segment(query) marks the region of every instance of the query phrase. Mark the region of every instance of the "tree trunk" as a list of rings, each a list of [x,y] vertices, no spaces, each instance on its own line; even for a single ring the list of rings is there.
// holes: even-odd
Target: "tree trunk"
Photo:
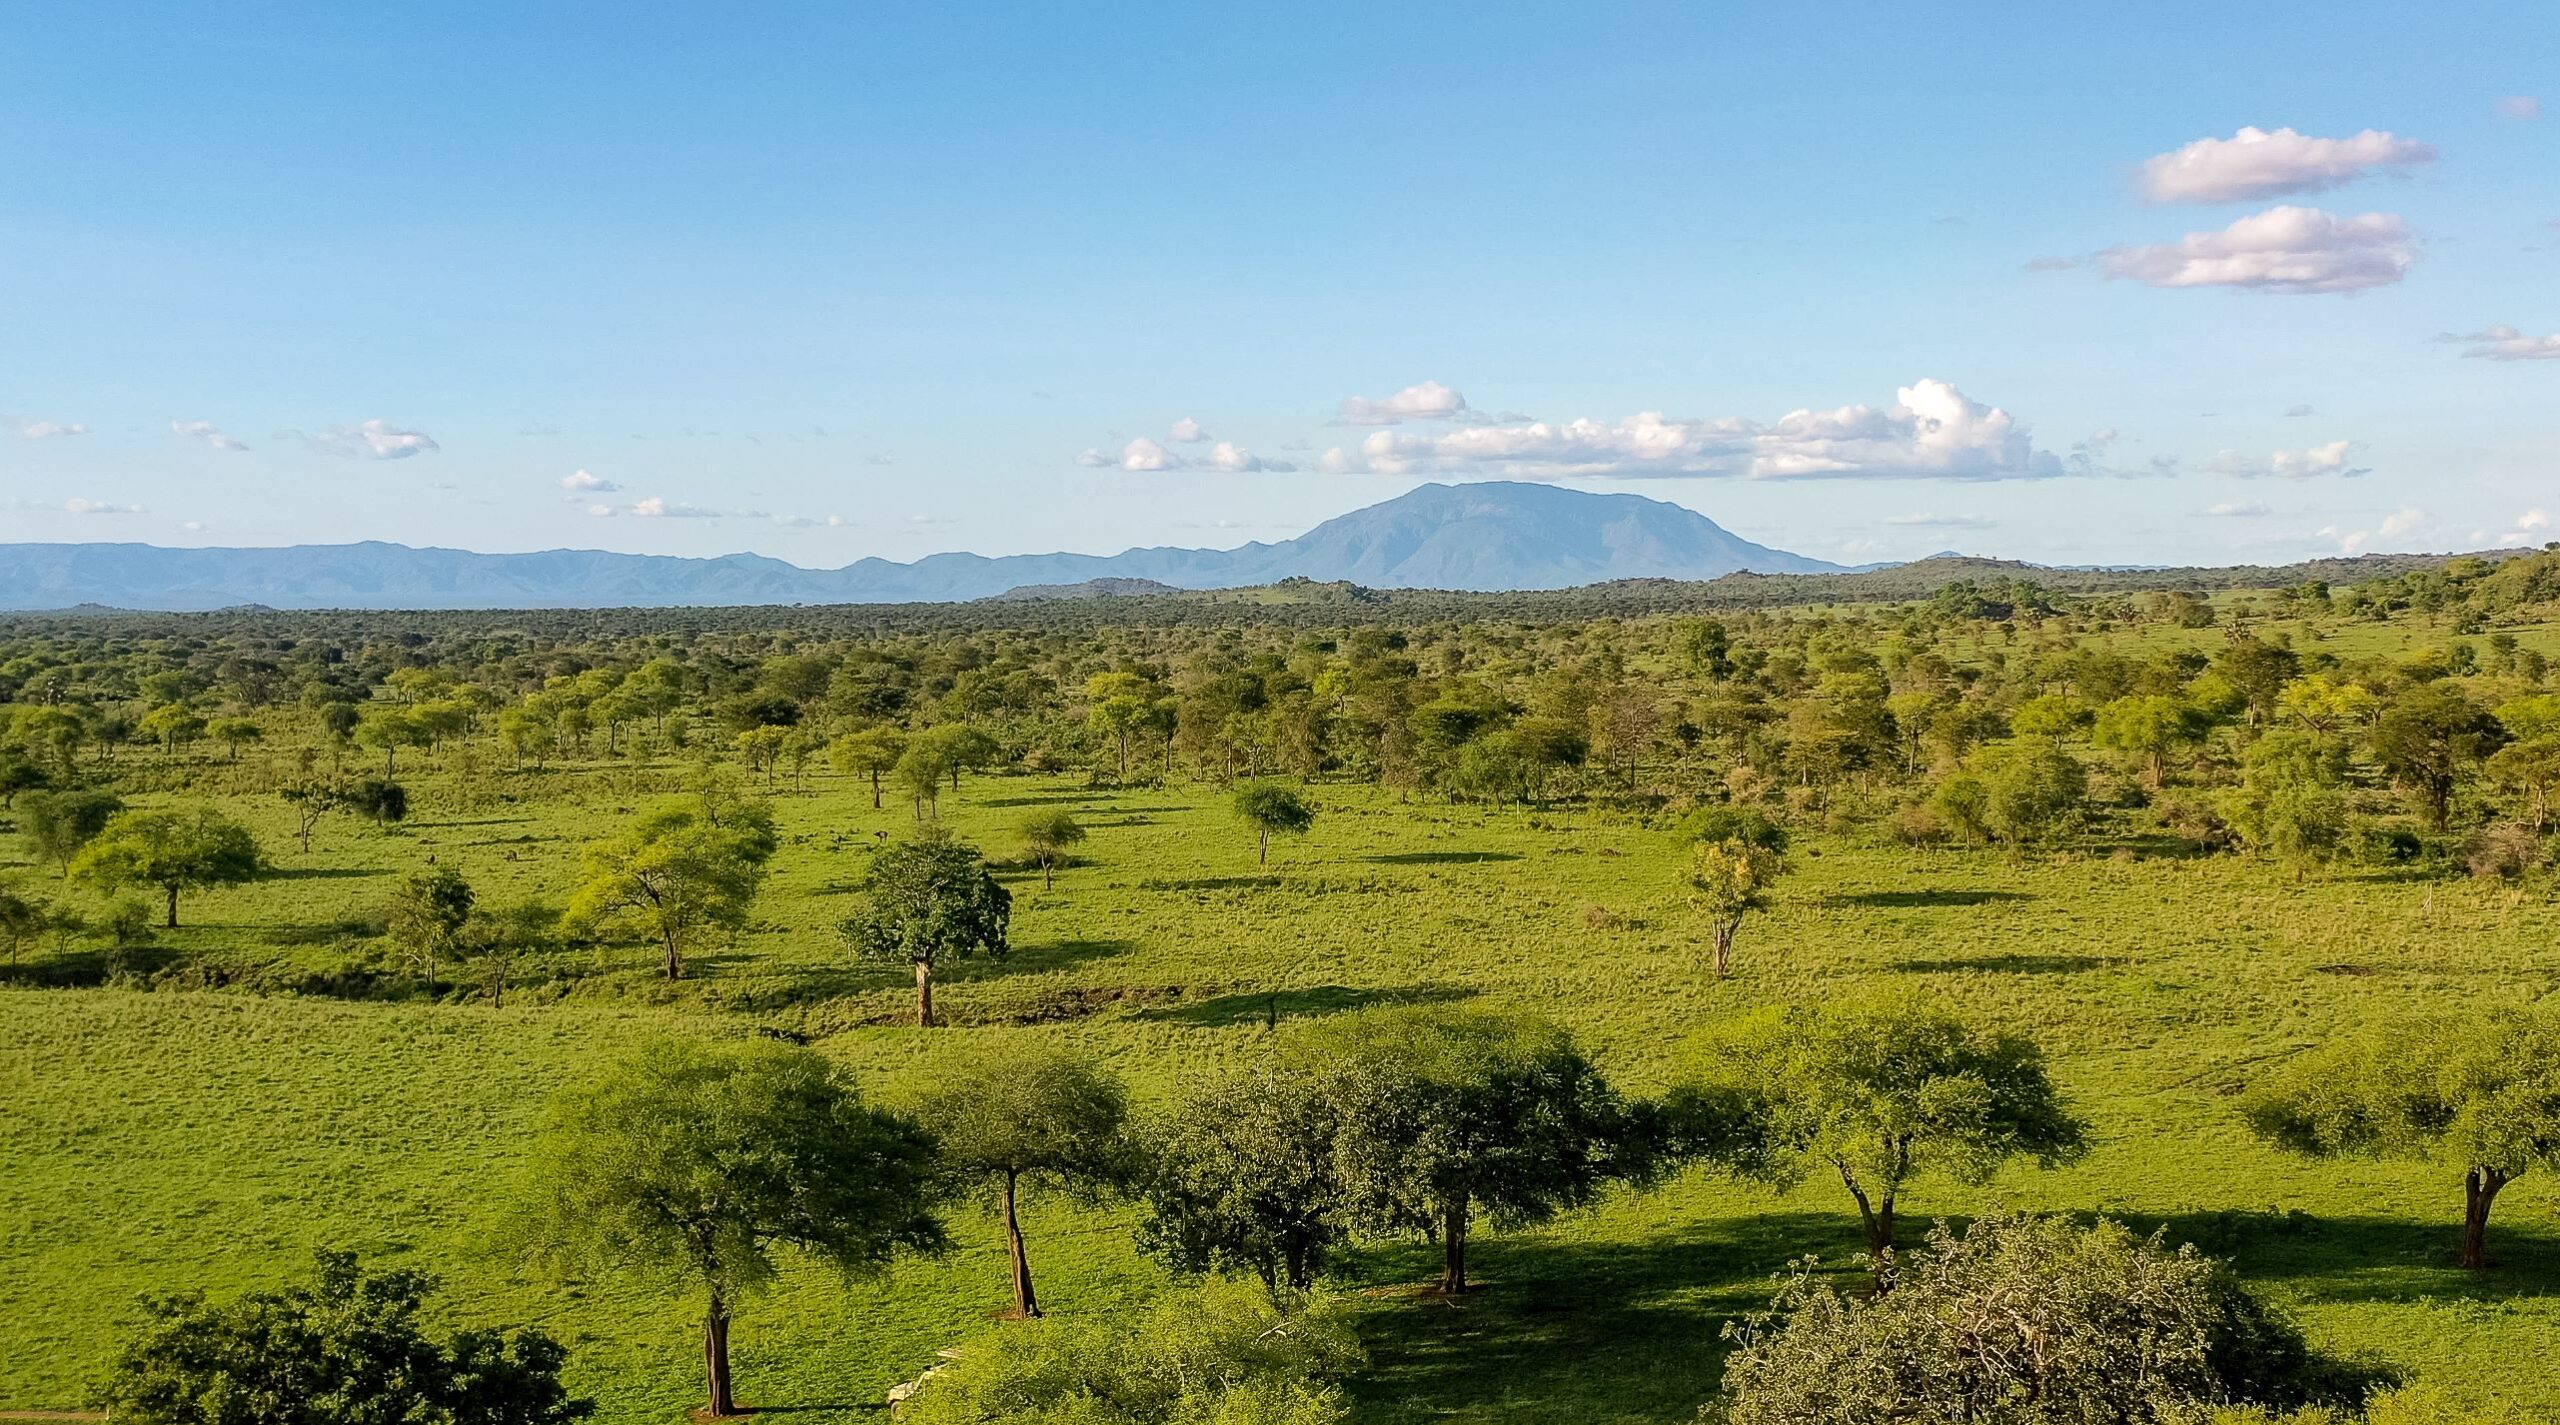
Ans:
[[[176,930],[179,926],[178,913],[179,887],[173,883],[164,887],[165,895],[165,911],[164,928]]]
[[[670,981],[680,980],[682,973],[682,963],[678,938],[672,933],[664,933],[662,937],[664,948],[664,975]]]
[[[873,806],[876,811],[882,808],[882,786],[880,772],[876,769],[870,773],[871,788],[873,795]]]
[[[1017,1173],[1007,1170],[1002,1201],[1004,1223],[1010,1256],[1016,1316],[1027,1319],[1041,1316],[1028,1264],[1024,1239],[1019,1226],[1017,1211]]]
[[[2473,1168],[2465,1176],[2465,1226],[2460,1266],[2469,1270],[2484,1270],[2494,1265],[2486,1257],[2486,1226],[2496,1196],[2510,1178],[2492,1169]]]
[[[1264,829],[1259,832],[1258,851],[1258,866],[1267,867],[1267,859],[1270,836],[1268,829]]]
[[[1728,975],[1732,946],[1740,924],[1739,918],[1719,918],[1713,926],[1714,944],[1714,978],[1720,982]]]
[[[729,1315],[726,1303],[716,1291],[711,1296],[704,1327],[704,1344],[707,1392],[707,1413],[714,1418],[738,1415],[733,1391],[728,1346]]]
[[[914,962],[915,978],[918,1000],[918,1026],[924,1028],[935,1028],[931,976],[932,970],[930,961],[919,959]]]
[[[1894,1195],[1889,1192],[1872,1201],[1844,1166],[1841,1175],[1859,1208],[1866,1243],[1871,1260],[1870,1269],[1873,1288],[1879,1295],[1890,1289],[1892,1282],[1891,1257],[1895,1247],[1895,1212]]]
[[[387,745],[385,749],[386,755],[386,762],[385,777],[389,778],[395,775],[396,746]]]
[[[1293,1235],[1284,1242],[1284,1258],[1287,1285],[1296,1290],[1307,1290],[1311,1284],[1310,1252],[1307,1242]]]
[[[1467,1292],[1466,1251],[1469,1223],[1469,1202],[1463,1194],[1450,1200],[1443,1208],[1444,1265],[1441,1289],[1445,1294],[1455,1295]]]
[[[1053,889],[1054,883],[1054,871],[1055,859],[1048,857],[1043,857],[1041,861],[1044,879],[1044,889]]]

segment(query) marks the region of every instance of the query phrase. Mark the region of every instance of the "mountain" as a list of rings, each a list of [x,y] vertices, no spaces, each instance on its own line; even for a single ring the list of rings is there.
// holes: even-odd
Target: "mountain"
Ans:
[[[870,557],[839,569],[809,569],[753,553],[694,559],[576,549],[496,555],[377,542],[274,548],[168,548],[139,544],[0,544],[0,609],[54,609],[85,602],[137,609],[201,610],[250,603],[286,608],[529,608],[955,601],[990,597],[1021,588],[1129,580],[1192,590],[1260,585],[1292,577],[1390,587],[1498,591],[1562,588],[1626,578],[1707,579],[1734,572],[1831,574],[1842,567],[1744,541],[1685,507],[1634,495],[1596,494],[1540,484],[1490,482],[1425,486],[1320,524],[1297,539],[1228,549],[1138,548],[1107,556],[1060,553],[995,557],[946,552],[904,564]]]

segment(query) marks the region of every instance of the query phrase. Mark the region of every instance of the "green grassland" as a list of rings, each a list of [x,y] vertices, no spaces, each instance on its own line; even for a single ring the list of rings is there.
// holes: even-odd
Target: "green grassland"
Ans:
[[[2004,1205],[2113,1214],[2206,1244],[2300,1314],[2316,1341],[2470,1393],[2560,1409],[2560,1375],[2541,1362],[2560,1329],[2560,1185],[2528,1176],[2498,1206],[2496,1273],[2455,1270],[2459,1180],[2440,1167],[2289,1161],[2246,1136],[2230,1096],[2270,1061],[2381,1016],[2529,998],[2560,975],[2560,913],[2546,892],[2350,869],[2305,881],[2232,857],[1902,849],[1871,835],[1802,837],[1777,907],[1745,927],[1733,981],[1707,980],[1672,837],[1605,810],[1492,811],[1319,785],[1314,831],[1276,846],[1267,872],[1213,786],[1087,791],[1079,777],[974,776],[940,808],[947,824],[1002,857],[1030,808],[1072,808],[1092,832],[1052,890],[1014,871],[1016,953],[948,968],[937,999],[950,1028],[915,1031],[903,974],[850,963],[833,936],[866,848],[912,824],[850,779],[816,775],[775,797],[784,839],[753,930],[668,987],[641,946],[581,956],[493,1007],[477,996],[373,998],[328,975],[373,954],[370,924],[395,880],[436,857],[494,898],[563,892],[582,844],[677,782],[678,769],[553,769],[514,802],[465,792],[462,775],[405,766],[419,809],[397,834],[333,817],[305,855],[273,794],[253,794],[255,751],[223,805],[255,826],[279,869],[254,885],[188,897],[185,926],[118,967],[75,956],[29,964],[0,995],[0,1409],[77,1406],[145,1291],[273,1285],[330,1244],[439,1273],[454,1320],[540,1324],[571,1345],[575,1381],[612,1421],[671,1421],[699,1397],[693,1303],[632,1281],[572,1290],[519,1277],[487,1247],[545,1091],[641,1035],[773,1029],[807,1037],[884,1100],[903,1101],[1000,1034],[1071,1042],[1113,1065],[1146,1103],[1265,1049],[1267,1013],[1289,1021],[1395,998],[1469,999],[1553,1015],[1631,1090],[1664,1087],[1700,1027],[1755,1006],[1867,990],[1909,992],[2040,1038],[2099,1145],[2071,1169],[2009,1172],[1983,1190],[1927,1182],[1905,1209],[1917,1218]],[[1429,1252],[1391,1244],[1364,1249],[1347,1273],[1373,1363],[1352,1387],[1363,1421],[1682,1421],[1715,1387],[1721,1323],[1765,1300],[1768,1276],[1805,1252],[1845,1264],[1858,1238],[1845,1193],[1817,1181],[1783,1197],[1696,1174],[1479,1247],[1485,1291],[1455,1303],[1421,1293]],[[1007,1304],[994,1227],[962,1209],[957,1251],[851,1287],[805,1271],[744,1311],[736,1336],[742,1394],[766,1407],[866,1407]],[[1048,1205],[1028,1218],[1043,1299],[1056,1311],[1109,1311],[1167,1283],[1129,1244],[1130,1211]],[[95,983],[163,969],[160,989]],[[177,988],[164,967],[185,966],[212,989]]]

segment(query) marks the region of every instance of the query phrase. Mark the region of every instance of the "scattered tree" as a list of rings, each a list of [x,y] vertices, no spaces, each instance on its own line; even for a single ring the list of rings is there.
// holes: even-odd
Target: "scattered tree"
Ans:
[[[2475,1271],[2489,1267],[2486,1230],[2494,1200],[2507,1184],[2535,1167],[2560,1167],[2560,1015],[2545,1009],[2504,1009],[2469,1017],[2418,1021],[2331,1043],[2296,1060],[2246,1099],[2244,1113],[2257,1134],[2286,1149],[2307,1155],[2406,1158],[2442,1162],[2463,1172],[2465,1209],[2460,1264]]]
[[[760,804],[708,791],[693,802],[672,802],[644,815],[618,835],[589,845],[584,853],[582,879],[568,910],[573,924],[592,927],[626,926],[659,942],[667,979],[681,979],[686,958],[710,934],[741,930],[778,842],[768,811]]]
[[[208,808],[186,811],[127,811],[116,813],[72,861],[70,873],[108,889],[147,886],[158,889],[165,898],[164,928],[177,929],[180,891],[250,881],[263,869],[263,858],[248,828]]]
[[[834,739],[827,748],[830,765],[841,774],[866,776],[869,782],[875,811],[882,806],[882,777],[898,764],[905,750],[906,735],[895,727],[884,725],[863,729]]]
[[[919,1125],[865,1105],[851,1084],[814,1051],[762,1040],[711,1043],[667,1040],[647,1046],[593,1081],[556,1099],[534,1151],[516,1239],[530,1258],[560,1272],[645,1270],[702,1293],[707,1409],[713,1418],[738,1414],[730,1370],[729,1337],[733,1309],[777,1276],[775,1248],[791,1247],[850,1276],[875,1272],[901,1252],[939,1250],[946,1240],[936,1216],[931,1139]]]
[[[1939,1169],[1966,1181],[1982,1181],[2011,1159],[2027,1158],[2049,1167],[2071,1160],[2084,1149],[2084,1127],[2067,1110],[2031,1040],[1975,1027],[1945,1012],[1889,1004],[1767,1010],[1749,1017],[1711,1037],[1702,1078],[1675,1091],[1668,1105],[1675,1141],[1686,1154],[1719,1161],[1737,1174],[1781,1187],[1791,1187],[1817,1166],[1836,1172],[1857,1205],[1880,1286],[1889,1279],[1899,1203],[1906,1185],[1924,1170]]]
[[[1257,833],[1258,865],[1267,865],[1269,844],[1274,834],[1300,834],[1312,827],[1316,813],[1295,789],[1275,783],[1251,783],[1239,788],[1233,795],[1232,806],[1236,815]]]
[[[116,814],[124,810],[124,803],[111,793],[92,790],[29,793],[19,817],[20,828],[37,858],[54,862],[67,876],[78,853],[99,835]]]
[[[2447,827],[2455,794],[2479,762],[2497,747],[2502,731],[2497,721],[2457,689],[2442,682],[2429,682],[2410,689],[2393,699],[2375,720],[2369,733],[2373,756],[2386,774],[2409,795],[2431,828],[2440,832]]]
[[[1089,1202],[1128,1183],[1134,1168],[1125,1129],[1126,1095],[1118,1081],[1079,1058],[1053,1051],[1014,1049],[979,1054],[957,1078],[927,1094],[920,1115],[935,1134],[944,1169],[966,1187],[994,1197],[1007,1239],[1015,1315],[1027,1318],[1041,1315],[1019,1219],[1018,1199],[1026,1187],[1054,1191]]]
[[[928,836],[884,849],[876,854],[860,885],[867,905],[839,925],[839,935],[856,957],[911,965],[916,982],[919,1026],[933,1027],[932,976],[938,961],[981,953],[1000,958],[1009,952],[1010,894],[986,869],[979,851],[944,836]]]
[[[384,777],[367,776],[347,787],[339,797],[343,804],[360,816],[386,830],[406,819],[409,808],[408,792],[403,785]]]
[[[1733,942],[1747,913],[1765,907],[1769,888],[1785,868],[1777,852],[1740,839],[1698,843],[1693,849],[1689,882],[1697,904],[1710,920],[1713,977],[1720,981],[1728,975]]]
[[[1061,809],[1036,811],[1026,817],[1020,828],[1026,854],[1042,870],[1044,890],[1054,885],[1054,869],[1065,862],[1072,847],[1083,842],[1087,834],[1072,812]]]
[[[458,872],[445,866],[409,876],[394,895],[387,918],[388,932],[393,942],[422,967],[426,991],[431,997],[436,991],[438,961],[456,959],[462,950],[464,933],[472,918],[476,899],[473,889]]]
[[[1335,1151],[1339,1114],[1325,1078],[1305,1070],[1268,1066],[1215,1081],[1189,1094],[1150,1135],[1145,1193],[1149,1211],[1138,1232],[1139,1247],[1179,1271],[1251,1270],[1268,1285],[1304,1290],[1346,1233],[1345,1190]]]

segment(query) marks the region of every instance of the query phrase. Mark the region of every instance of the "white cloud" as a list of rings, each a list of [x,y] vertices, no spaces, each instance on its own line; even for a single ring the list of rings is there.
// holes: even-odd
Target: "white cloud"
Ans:
[[[2424,510],[2413,508],[2403,508],[2386,517],[2381,523],[2379,529],[2380,536],[2386,539],[2401,538],[2426,527],[2432,519]]]
[[[1410,421],[1451,419],[1469,410],[1464,395],[1435,380],[1427,380],[1382,398],[1355,396],[1342,400],[1336,420],[1338,424],[1361,426],[1394,426]]]
[[[2209,517],[2230,518],[2251,518],[2268,516],[2274,512],[2264,501],[2251,500],[2247,501],[2218,503],[2204,511]]]
[[[1824,411],[1798,410],[1768,424],[1740,418],[1682,419],[1646,411],[1610,425],[1591,420],[1480,425],[1429,435],[1378,431],[1355,451],[1329,450],[1321,468],[1398,475],[1485,471],[1524,478],[1726,476],[1766,479],[1845,478],[1933,478],[1963,480],[2051,478],[2071,473],[2059,456],[2035,449],[2026,430],[2005,411],[1970,400],[1949,382],[1925,378],[1901,389],[1891,407],[1856,405]]]
[[[174,419],[169,423],[173,433],[186,438],[199,439],[216,449],[236,452],[249,450],[245,443],[225,433],[209,421],[185,421]]]
[[[2553,517],[2546,509],[2536,508],[2524,512],[2516,519],[2512,528],[2497,538],[2498,546],[2530,546],[2549,542],[2553,537],[2552,533]]]
[[[1194,444],[1207,442],[1212,438],[1197,420],[1187,417],[1175,421],[1170,430],[1169,439],[1175,443]]]
[[[33,440],[80,436],[88,433],[88,427],[80,422],[64,423],[45,420],[31,420],[20,423],[19,432],[22,438]]]
[[[2333,476],[2352,478],[2371,473],[2369,468],[2352,466],[2349,462],[2353,446],[2348,441],[2340,440],[2299,450],[2277,450],[2262,458],[2231,450],[2220,451],[2202,466],[2210,472],[2245,478],[2286,478],[2297,479]]]
[[[582,468],[561,479],[561,488],[572,493],[609,493],[619,491],[620,486],[614,482],[595,475]]]
[[[1076,463],[1081,466],[1092,468],[1107,467],[1117,462],[1098,448],[1087,448],[1076,457]]]
[[[2231,139],[2205,138],[2145,161],[2138,176],[2144,197],[2155,203],[2215,204],[2325,191],[2376,172],[2432,163],[2438,155],[2431,145],[2369,129],[2345,139],[2316,138],[2285,127],[2270,131],[2244,126]]]
[[[2482,358],[2502,362],[2560,359],[2560,334],[2537,337],[2527,335],[2517,328],[2506,324],[2494,324],[2476,332],[2467,334],[2446,333],[2439,336],[2437,341],[2473,344],[2461,354],[2468,358]]]
[[[2509,96],[2496,101],[2495,108],[2502,116],[2517,120],[2531,120],[2539,118],[2541,113],[2541,101],[2534,96]]]
[[[779,514],[771,517],[775,524],[790,528],[848,528],[852,522],[839,515],[812,516],[792,514]]]
[[[1290,473],[1298,469],[1294,463],[1284,460],[1266,460],[1231,442],[1222,442],[1215,444],[1201,462],[1208,469],[1230,472],[1257,472]]]
[[[2396,215],[2375,212],[2349,218],[2310,208],[2282,205],[2238,220],[2221,231],[2192,233],[2175,243],[2111,248],[2097,256],[2102,269],[2109,278],[2130,278],[2161,289],[2216,286],[2291,294],[2346,293],[2399,282],[2418,255],[2404,222]]]
[[[1995,527],[1996,521],[1978,514],[1961,514],[1943,515],[1931,513],[1887,517],[1886,525],[1909,527],[1987,529]]]
[[[146,508],[141,505],[81,497],[74,497],[57,503],[23,500],[13,502],[16,509],[34,512],[49,512],[83,516],[112,516],[147,514]]]
[[[1120,463],[1122,468],[1134,471],[1157,471],[1180,468],[1184,463],[1180,457],[1169,451],[1152,439],[1142,436],[1130,440],[1123,449]]]
[[[397,428],[377,418],[350,426],[343,426],[319,433],[300,437],[308,446],[347,458],[402,459],[424,453],[438,453],[441,447],[424,433]]]
[[[194,534],[199,534],[207,532],[209,528],[205,522],[198,520],[189,520],[181,523],[179,527],[182,532]]]

